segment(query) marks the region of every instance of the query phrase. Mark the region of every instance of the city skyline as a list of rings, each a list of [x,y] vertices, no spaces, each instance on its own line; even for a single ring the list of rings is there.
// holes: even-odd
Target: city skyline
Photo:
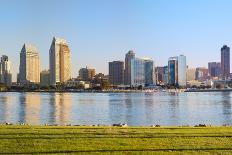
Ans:
[[[173,2],[165,1],[121,1],[106,1],[102,0],[98,1],[61,1],[57,2],[52,0],[44,3],[34,1],[24,0],[19,2],[15,2],[3,1],[0,7],[0,15],[3,22],[2,29],[0,30],[1,38],[0,55],[7,55],[14,64],[12,65],[13,81],[16,81],[16,73],[18,73],[19,59],[18,59],[22,44],[27,43],[32,43],[36,45],[41,59],[41,71],[49,68],[49,60],[48,58],[51,38],[54,36],[65,38],[70,46],[72,69],[72,77],[77,77],[79,69],[88,66],[95,68],[97,72],[108,73],[108,62],[116,60],[124,60],[124,55],[127,51],[132,50],[140,57],[146,56],[151,58],[155,61],[155,66],[163,66],[167,65],[168,56],[184,54],[187,58],[191,57],[191,61],[186,64],[191,67],[207,67],[208,62],[220,61],[220,48],[225,44],[231,47],[232,43],[232,32],[230,28],[232,21],[228,18],[231,11],[229,7],[232,2],[226,0],[218,2],[206,1],[196,1],[186,2],[181,0]],[[68,11],[60,12],[59,8],[63,8]],[[54,9],[49,9],[54,5]],[[44,8],[42,13],[40,8]],[[217,8],[225,8],[222,10]],[[199,61],[199,54],[201,58]],[[87,56],[94,55],[91,57]]]

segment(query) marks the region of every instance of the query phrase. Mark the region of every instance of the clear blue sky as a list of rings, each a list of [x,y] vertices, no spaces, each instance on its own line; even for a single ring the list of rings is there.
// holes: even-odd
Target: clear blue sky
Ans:
[[[124,56],[127,51],[131,49],[135,51],[138,57],[150,57],[154,59],[157,65],[166,65],[168,57],[183,54],[187,56],[187,62],[190,67],[203,66],[207,66],[208,61],[220,61],[220,47],[224,44],[232,46],[232,0],[19,0],[1,0],[0,9],[0,43],[0,54],[7,54],[13,63],[13,67],[14,79],[19,66],[19,54],[22,47],[23,43],[32,43],[36,45],[39,50],[41,61],[41,69],[48,69],[49,60],[48,58],[50,45],[53,36],[63,37],[68,41],[71,49],[73,77],[77,75],[79,68],[87,66],[96,68],[97,72],[108,73],[108,61],[117,60],[124,60]]]

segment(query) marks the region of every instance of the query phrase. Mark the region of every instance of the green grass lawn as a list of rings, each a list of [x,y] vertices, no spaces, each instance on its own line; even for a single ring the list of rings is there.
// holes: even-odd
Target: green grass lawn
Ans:
[[[139,154],[232,154],[232,127],[162,127],[156,128],[144,127],[128,127],[124,128],[116,127],[77,127],[69,126],[71,127],[47,126],[23,126],[7,125],[9,126],[2,125],[0,128],[0,154],[64,154],[68,153],[75,154]]]

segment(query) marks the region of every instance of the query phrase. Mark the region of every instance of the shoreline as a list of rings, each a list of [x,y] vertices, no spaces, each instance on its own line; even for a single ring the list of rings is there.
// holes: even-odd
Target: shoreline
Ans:
[[[144,125],[140,126],[131,126],[125,123],[121,123],[109,125],[100,124],[94,125],[96,124],[91,125],[77,124],[39,124],[35,125],[23,123],[18,124],[16,123],[0,123],[0,127],[6,126],[7,127],[21,127],[25,126],[32,127],[81,127],[79,128],[86,127],[108,128],[115,127],[132,128],[192,128],[201,127],[205,128],[210,127],[214,128],[217,127],[227,127],[232,128],[232,125],[228,124],[220,125],[202,124],[190,125],[176,125],[178,126],[173,125],[167,126],[169,125],[164,125],[164,126],[157,124],[145,126]]]
[[[0,91],[0,93],[3,92],[13,92],[24,93],[28,92],[41,93],[160,93],[158,92],[167,93],[182,93],[187,92],[185,93],[192,92],[228,92],[232,91],[232,89],[189,89],[191,90],[185,89],[187,90],[179,89],[168,89],[164,91],[162,90],[149,91],[143,90],[121,90],[109,91],[105,90],[101,91],[95,90],[88,91],[74,90],[26,90],[28,91],[20,90],[14,90]]]

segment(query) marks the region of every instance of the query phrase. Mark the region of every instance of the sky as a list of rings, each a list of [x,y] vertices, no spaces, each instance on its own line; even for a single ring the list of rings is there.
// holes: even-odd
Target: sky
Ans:
[[[130,50],[134,50],[136,57],[149,57],[154,59],[156,66],[161,66],[166,65],[169,57],[182,54],[187,56],[187,63],[190,68],[194,67],[203,66],[207,67],[208,62],[213,61],[220,61],[220,48],[225,44],[232,47],[232,1],[230,0],[19,0],[1,0],[0,11],[0,55],[8,55],[12,62],[13,74],[13,80],[16,80],[16,75],[19,69],[20,53],[22,47],[24,43],[31,43],[37,46],[40,57],[41,70],[49,68],[49,50],[53,36],[61,37],[67,40],[71,51],[72,76],[77,77],[79,68],[86,67],[95,68],[97,72],[108,74],[108,62],[116,60],[124,60],[125,54]]]

